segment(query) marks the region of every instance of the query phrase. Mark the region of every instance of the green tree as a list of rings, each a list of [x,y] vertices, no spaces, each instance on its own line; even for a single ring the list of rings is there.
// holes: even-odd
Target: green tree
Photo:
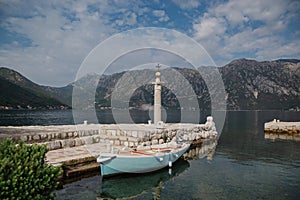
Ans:
[[[45,157],[47,150],[46,146],[35,145],[27,145],[22,141],[17,144],[10,139],[4,139],[0,144],[0,199],[4,200],[5,199],[32,199],[36,200],[43,199],[53,199],[52,191],[56,189],[59,183],[58,178],[61,173],[61,168],[48,165],[45,161]]]

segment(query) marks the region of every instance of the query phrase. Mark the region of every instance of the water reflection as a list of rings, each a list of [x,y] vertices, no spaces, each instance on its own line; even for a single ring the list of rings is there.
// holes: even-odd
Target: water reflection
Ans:
[[[283,140],[289,140],[296,141],[300,141],[300,135],[294,134],[282,134],[284,133],[277,134],[269,133],[265,132],[264,137],[267,140],[274,141],[278,139]]]
[[[132,199],[140,199],[144,194],[150,195],[152,199],[160,199],[162,190],[165,183],[173,180],[187,169],[188,169],[190,165],[188,160],[192,160],[201,159],[207,157],[208,160],[212,160],[215,150],[217,143],[217,138],[213,139],[205,140],[197,146],[192,147],[184,156],[175,163],[172,168],[166,168],[157,172],[149,174],[139,175],[132,174],[122,175],[118,177],[107,178],[102,181],[102,190],[100,194],[96,199],[115,199],[119,198]]]
[[[171,180],[186,170],[190,166],[188,161],[183,159],[179,159],[176,163],[171,170],[166,168],[157,172],[149,174],[137,174],[139,175],[131,174],[118,176],[105,179],[102,182],[102,190],[100,194],[96,199],[115,199],[119,198],[132,199],[142,195],[145,193],[151,193],[154,200],[155,199],[160,199],[160,193],[164,182]]]
[[[192,148],[186,153],[183,155],[185,159],[190,160],[194,160],[201,159],[207,157],[207,160],[212,160],[214,155],[217,144],[217,138],[213,138],[215,139],[207,139],[202,142],[201,145],[196,146]]]

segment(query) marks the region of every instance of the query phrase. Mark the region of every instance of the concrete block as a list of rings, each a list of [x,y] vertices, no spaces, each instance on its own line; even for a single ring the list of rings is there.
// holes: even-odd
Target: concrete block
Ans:
[[[62,138],[60,137],[60,133],[54,133],[54,137],[53,138],[58,139]]]
[[[113,136],[117,136],[116,131],[117,130],[111,130],[111,135]]]
[[[134,142],[129,142],[129,146],[131,147],[135,146]]]
[[[82,141],[81,138],[77,138],[73,141],[75,141],[75,146],[81,146],[82,145]]]
[[[74,147],[75,145],[75,140],[71,139],[67,139],[69,140],[63,140],[61,141],[62,145],[63,148],[68,147]]]
[[[142,140],[140,138],[132,137],[128,137],[128,141],[133,142],[138,142]]]
[[[52,141],[47,144],[47,145],[49,148],[49,149],[53,150],[57,149],[61,149],[62,147],[61,141],[57,140],[56,141]]]
[[[153,139],[151,142],[153,146],[154,145],[158,144],[158,140],[157,139]]]
[[[132,131],[131,134],[132,137],[138,137],[138,132],[136,131]]]
[[[92,144],[93,142],[93,141],[92,137],[86,137],[82,138],[84,142],[84,144]]]
[[[94,140],[93,143],[99,143],[100,139],[100,137],[94,136],[93,139]]]
[[[127,146],[128,148],[129,144],[126,140],[124,143],[123,141],[124,146]]]
[[[142,139],[143,138],[145,137],[145,133],[143,132],[138,132],[138,136],[137,137]]]
[[[163,144],[164,142],[164,140],[163,139],[159,139],[159,144]]]
[[[40,135],[38,134],[36,135],[35,135],[31,138],[34,140],[40,140]]]
[[[128,140],[128,137],[124,136],[119,136],[119,138],[118,136],[119,140],[126,141]]]
[[[49,137],[46,137],[49,135],[45,134],[41,134],[40,137],[41,140],[45,140]]]
[[[121,145],[121,144],[120,140],[114,140],[114,145]]]
[[[68,139],[69,138],[73,137],[73,132],[68,132],[67,135]]]
[[[27,142],[28,140],[28,136],[26,135],[21,135],[20,138],[22,141]]]
[[[144,141],[150,141],[150,137],[146,136],[147,137],[144,137],[140,140],[142,141],[146,142]]]
[[[67,133],[63,132],[61,134],[61,139],[65,139],[67,137]]]

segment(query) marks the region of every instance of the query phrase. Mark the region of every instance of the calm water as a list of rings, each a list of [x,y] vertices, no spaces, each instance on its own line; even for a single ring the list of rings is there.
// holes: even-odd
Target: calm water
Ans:
[[[264,139],[263,128],[264,122],[269,121],[275,118],[285,121],[300,121],[300,112],[268,111],[241,111],[239,112],[228,112],[223,130],[217,146],[212,161],[205,158],[190,160],[181,160],[173,166],[171,176],[167,169],[151,174],[139,176],[125,176],[102,180],[101,176],[95,176],[78,181],[64,186],[62,190],[57,191],[57,199],[107,199],[111,198],[140,199],[216,199],[300,199],[300,142],[279,140],[273,141]],[[69,124],[73,123],[71,111],[36,111],[32,112],[20,111],[6,111],[1,113],[0,120],[1,125]],[[111,119],[109,114],[105,122],[103,115],[103,123],[108,123]]]

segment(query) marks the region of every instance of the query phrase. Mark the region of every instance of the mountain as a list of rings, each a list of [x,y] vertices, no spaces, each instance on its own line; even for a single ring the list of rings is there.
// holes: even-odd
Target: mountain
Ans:
[[[31,81],[23,76],[19,73],[13,70],[7,68],[1,67],[0,70],[0,109],[65,109],[70,107],[55,98],[51,97],[45,89],[49,87],[47,87],[36,84]]]
[[[153,92],[154,71],[146,69],[100,76],[96,74],[89,74],[82,78],[64,87],[52,87],[39,85],[32,82],[17,72],[6,68],[0,68],[1,88],[1,102],[6,102],[5,105],[9,105],[14,108],[18,105],[22,105],[26,107],[26,103],[21,104],[20,100],[23,96],[32,103],[35,98],[38,104],[40,98],[47,98],[40,101],[48,105],[60,105],[65,106],[67,105],[72,106],[72,92],[74,88],[78,91],[74,96],[74,105],[79,104],[82,97],[91,97],[80,107],[84,109],[96,108],[100,109],[111,107],[111,97],[114,95],[113,105],[121,107],[128,106],[134,108],[148,110],[153,104]],[[221,73],[226,93],[227,109],[232,110],[265,110],[269,109],[280,110],[300,110],[300,60],[294,59],[281,59],[273,61],[269,61],[259,62],[254,60],[242,59],[237,59],[222,67],[215,68]],[[169,82],[164,84],[162,91],[162,103],[165,108],[170,109],[178,109],[181,107],[180,102],[184,102],[184,99],[194,98],[198,101],[201,110],[210,110],[211,99],[205,82],[201,75],[205,76],[205,80],[214,83],[213,76],[208,72],[208,67],[200,67],[199,69],[171,68],[175,72],[171,74],[163,70],[161,72],[163,76],[168,77]],[[186,85],[182,82],[181,77],[185,78],[194,91],[195,96],[191,97]],[[19,91],[20,97],[9,93],[14,90]],[[125,89],[138,85],[133,91]],[[177,91],[176,95],[171,91]],[[92,88],[97,88],[94,92]]]
[[[254,60],[242,59],[237,59],[222,67],[217,68],[222,76],[226,92],[227,109],[232,110],[299,110],[300,106],[300,60],[292,59],[283,59],[272,61],[259,62]],[[210,76],[210,72],[206,73],[208,67],[201,67],[197,70],[193,69],[172,68],[180,73],[175,75],[171,78],[175,81],[168,83],[171,88],[163,87],[162,94],[162,103],[165,108],[180,108],[179,99],[189,98],[186,89],[182,84],[178,84],[180,76],[184,77],[188,80],[196,95],[201,109],[210,109],[211,99],[205,82],[199,73],[206,75],[206,79],[213,83]],[[128,103],[124,102],[125,104],[129,103],[130,107],[142,109],[148,109],[153,103],[153,86],[151,83],[155,79],[153,70],[142,70],[134,72],[133,78],[127,78],[126,82],[122,82],[122,87],[127,88],[138,83],[146,82],[147,83],[139,87],[133,92],[124,90],[120,97],[113,99],[126,99],[124,96],[132,95]],[[87,82],[91,80],[95,83],[95,79],[99,79],[96,95],[95,107],[110,107],[112,91],[121,89],[115,87],[120,78],[126,75],[126,71],[122,73],[99,77],[93,76],[86,77]],[[179,92],[176,95],[172,93],[171,89]],[[162,70],[162,75],[167,76],[167,72]]]
[[[227,101],[228,103],[228,108],[236,110],[247,109],[255,110],[260,109],[300,109],[300,64],[299,60],[282,60],[258,62],[254,60],[240,59],[232,62],[220,68],[228,97]]]

